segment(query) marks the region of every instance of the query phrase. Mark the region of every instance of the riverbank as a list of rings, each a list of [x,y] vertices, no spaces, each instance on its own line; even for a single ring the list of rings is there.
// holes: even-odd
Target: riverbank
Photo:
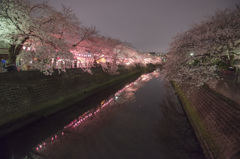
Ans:
[[[2,152],[1,158],[31,158],[31,156],[48,158],[130,158],[165,158],[204,159],[203,154],[201,150],[185,114],[182,109],[178,99],[171,86],[168,82],[159,77],[160,71],[144,74],[129,83],[124,84],[125,81],[104,90],[104,93],[98,93],[84,100],[32,124],[1,139],[0,142],[0,149]]]
[[[240,112],[237,104],[229,100],[228,100],[206,86],[198,88],[190,94],[187,94],[184,86],[177,86],[173,81],[172,83],[176,92],[189,119],[204,152],[207,158],[211,159],[216,158],[223,159],[227,158],[232,159],[236,159],[240,157]]]
[[[152,71],[155,67],[142,68],[138,67],[138,68],[123,69],[119,71],[119,75],[111,76],[102,71],[94,72],[96,73],[92,75],[86,74],[77,74],[73,75],[72,73],[68,76],[48,77],[38,80],[34,80],[28,83],[25,81],[14,84],[12,81],[10,85],[6,83],[2,88],[5,87],[5,93],[1,97],[5,102],[3,101],[0,109],[5,111],[1,111],[0,122],[0,137],[10,133],[38,120],[45,117],[57,112],[71,105],[95,94],[104,91],[104,89],[111,87],[117,84],[128,80],[129,79],[139,77],[142,73]],[[17,99],[13,99],[15,95],[19,97]]]

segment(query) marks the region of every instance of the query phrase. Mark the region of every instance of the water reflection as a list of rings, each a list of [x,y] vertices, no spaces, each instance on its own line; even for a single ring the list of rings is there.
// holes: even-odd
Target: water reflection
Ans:
[[[158,78],[160,72],[156,71],[142,76],[135,81],[126,86],[93,108],[71,122],[62,129],[55,133],[51,136],[34,147],[31,153],[31,158],[91,158],[95,159],[108,158],[177,158],[202,158],[200,149],[196,142],[185,116],[172,90],[168,84]]]
[[[76,119],[71,122],[67,125],[61,130],[54,134],[50,137],[36,146],[35,151],[39,153],[35,153],[38,154],[42,152],[52,144],[54,144],[56,141],[61,139],[65,134],[69,132],[74,128],[78,127],[82,124],[84,127],[84,122],[87,120],[92,120],[90,119],[94,117],[97,118],[97,116],[96,115],[106,107],[112,106],[113,104],[117,105],[118,104],[123,104],[126,102],[134,102],[135,98],[134,93],[147,82],[153,78],[159,76],[159,71],[157,70],[153,72],[148,74],[145,74],[140,77],[135,81],[127,85],[112,96],[108,99],[102,101],[101,104],[83,114]],[[36,157],[38,156],[34,155],[32,156]]]
[[[174,152],[172,153],[163,153],[165,154],[165,158],[173,158],[177,156],[179,156],[176,158],[191,159],[201,159],[205,158],[199,145],[194,134],[191,126],[177,98],[174,94],[175,94],[173,89],[172,88],[169,83],[165,83],[166,90],[169,92],[165,94],[165,97],[163,103],[158,105],[162,108],[161,109],[163,114],[164,114],[164,118],[158,124],[156,131],[157,134],[159,139],[164,146],[162,146],[162,151],[169,152]],[[162,128],[166,128],[167,129],[162,129]]]

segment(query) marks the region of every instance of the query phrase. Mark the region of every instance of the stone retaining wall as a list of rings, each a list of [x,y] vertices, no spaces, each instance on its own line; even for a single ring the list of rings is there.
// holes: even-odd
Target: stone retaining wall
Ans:
[[[240,75],[240,71],[232,71],[224,70],[226,71],[222,71],[218,72],[218,74],[222,79],[217,83],[216,87],[214,87],[211,85],[207,83],[210,88],[226,97],[235,102],[239,105],[240,105],[240,83],[239,79]]]
[[[235,83],[237,82],[226,80],[222,80],[224,81],[220,81],[216,86],[217,87],[211,87],[213,86],[209,85],[210,88],[219,93],[235,102],[239,105],[240,105],[240,83]]]
[[[180,89],[175,86],[184,108],[190,120],[203,148],[207,158],[237,159],[240,158],[240,111],[236,108],[240,107],[238,105],[232,102],[221,99],[215,92],[211,90],[207,87],[202,87],[192,92],[191,94],[187,95],[185,87],[181,86]]]
[[[93,70],[95,71],[92,75],[81,70],[69,70],[65,73],[61,74],[56,74],[52,76],[47,76],[43,75],[39,72],[35,71],[25,72],[10,72],[6,74],[0,74],[1,87],[0,88],[0,127],[8,121],[16,120],[17,117],[20,117],[25,115],[29,115],[29,112],[34,112],[35,110],[42,109],[38,106],[54,99],[58,100],[61,97],[63,97],[78,91],[80,90],[80,96],[85,94],[84,89],[90,86],[103,83],[117,78],[136,71],[143,70],[143,68],[136,67],[138,68],[133,68],[125,69],[123,68],[118,71],[121,72],[117,75],[111,75],[101,70],[103,69]]]

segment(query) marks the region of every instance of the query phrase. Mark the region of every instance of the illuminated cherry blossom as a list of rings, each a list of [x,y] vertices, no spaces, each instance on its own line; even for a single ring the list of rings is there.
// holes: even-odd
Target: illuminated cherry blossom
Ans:
[[[17,61],[22,64],[18,66],[24,69],[37,69],[46,74],[52,74],[54,69],[58,69],[60,72],[72,67],[79,67],[86,71],[91,72],[91,67],[96,67],[96,63],[102,66],[103,69],[111,74],[117,73],[118,65],[129,65],[131,66],[140,65],[144,66],[148,63],[159,63],[162,61],[157,57],[150,57],[145,54],[139,53],[127,43],[110,37],[101,36],[95,28],[96,27],[87,27],[82,24],[70,8],[64,6],[58,11],[53,8],[45,2],[37,4],[22,0],[2,0],[0,4],[0,18],[1,22],[0,33],[0,41],[3,41],[9,45],[9,59],[10,63],[14,63]]]
[[[166,74],[168,78],[177,82],[178,83],[187,83],[193,86],[200,86],[207,82],[216,83],[219,79],[217,72],[222,69],[219,64],[220,62],[225,63],[226,67],[229,67],[232,60],[234,56],[239,56],[240,34],[240,17],[239,19],[240,11],[240,7],[236,5],[236,9],[232,9],[218,10],[214,15],[206,17],[206,19],[200,23],[194,25],[188,30],[175,36],[170,46],[168,57],[168,61],[166,65]]]

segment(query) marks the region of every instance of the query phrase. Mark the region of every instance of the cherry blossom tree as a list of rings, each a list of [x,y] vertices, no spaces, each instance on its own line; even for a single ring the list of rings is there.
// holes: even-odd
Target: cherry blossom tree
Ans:
[[[64,61],[64,65],[70,65],[71,61],[73,58],[70,48],[89,37],[95,30],[93,27],[93,29],[82,26],[75,14],[68,8],[62,5],[62,9],[59,11],[54,10],[53,8],[46,3],[36,4],[32,4],[26,1],[12,0],[2,0],[0,7],[0,12],[1,26],[0,30],[1,40],[4,41],[10,45],[9,50],[9,56],[10,54],[9,62],[14,63],[18,55],[21,62],[26,64],[33,68],[38,69],[46,73],[52,73],[54,67],[49,67],[49,65],[53,65],[57,58],[64,59],[68,59]],[[23,45],[31,47],[31,49],[23,50]],[[64,70],[65,66],[60,69]]]
[[[93,54],[94,58],[94,61],[101,65],[103,69],[104,70],[112,74],[118,73],[117,72],[117,56],[121,47],[123,44],[120,40],[114,39],[110,37],[100,36],[102,35],[95,35],[97,36],[92,36],[86,40],[81,42],[79,46],[78,44],[78,50],[84,49],[89,51]],[[94,67],[95,62],[94,64],[93,62],[91,67]],[[100,61],[100,59],[104,59],[104,61]]]
[[[36,37],[31,35],[25,45],[29,45],[34,49],[28,50],[23,50],[19,56],[20,59],[22,59],[22,63],[29,65],[32,69],[38,69],[46,74],[51,74],[56,67],[56,63],[57,59],[62,59],[62,64],[57,69],[64,71],[66,67],[71,66],[71,60],[73,60],[73,56],[70,50],[71,44],[72,46],[72,41],[66,39],[76,34],[80,23],[68,8],[62,6],[62,10],[60,12],[56,11],[52,8],[45,4],[41,4],[40,12],[34,14],[33,19],[34,24],[39,26],[35,33],[39,35]]]
[[[29,36],[36,28],[32,22],[32,20],[29,15],[34,9],[35,11],[35,7],[30,5],[29,3],[25,3],[21,1],[13,0],[2,0],[0,6],[0,21],[1,19],[0,36],[1,40],[5,42],[10,44],[9,50],[10,56],[10,62],[15,62],[16,58],[16,55],[18,55],[21,49],[23,44],[29,39]]]
[[[194,25],[187,31],[179,34],[174,37],[170,45],[168,57],[168,61],[166,65],[166,74],[168,78],[177,82],[178,83],[187,83],[193,86],[198,86],[202,85],[207,82],[215,83],[219,80],[216,69],[219,62],[223,61],[223,57],[226,57],[226,65],[229,66],[231,61],[233,57],[239,54],[236,50],[239,46],[240,42],[240,17],[239,19],[240,11],[240,7],[237,5],[235,9],[231,10],[232,9],[219,10],[213,15],[206,17],[206,19],[200,23]]]
[[[1,40],[9,44],[9,54],[10,56],[9,61],[12,63],[16,62],[16,59],[20,60],[23,67],[27,66],[33,69],[37,69],[47,74],[52,74],[53,70],[57,68],[61,71],[65,71],[65,68],[71,67],[74,57],[74,53],[79,53],[87,51],[93,53],[94,61],[88,62],[88,65],[81,65],[82,69],[90,72],[91,67],[95,67],[96,61],[100,58],[105,58],[106,62],[100,62],[100,64],[104,70],[112,74],[117,73],[118,65],[123,64],[135,66],[135,64],[143,63],[142,64],[158,62],[157,58],[151,58],[139,53],[128,44],[117,39],[112,38],[99,35],[95,27],[89,27],[83,26],[79,20],[70,8],[64,6],[58,11],[53,8],[46,3],[35,4],[24,0],[2,0],[0,4],[0,18],[1,22],[0,33],[0,40]],[[60,60],[61,64],[57,64]]]

